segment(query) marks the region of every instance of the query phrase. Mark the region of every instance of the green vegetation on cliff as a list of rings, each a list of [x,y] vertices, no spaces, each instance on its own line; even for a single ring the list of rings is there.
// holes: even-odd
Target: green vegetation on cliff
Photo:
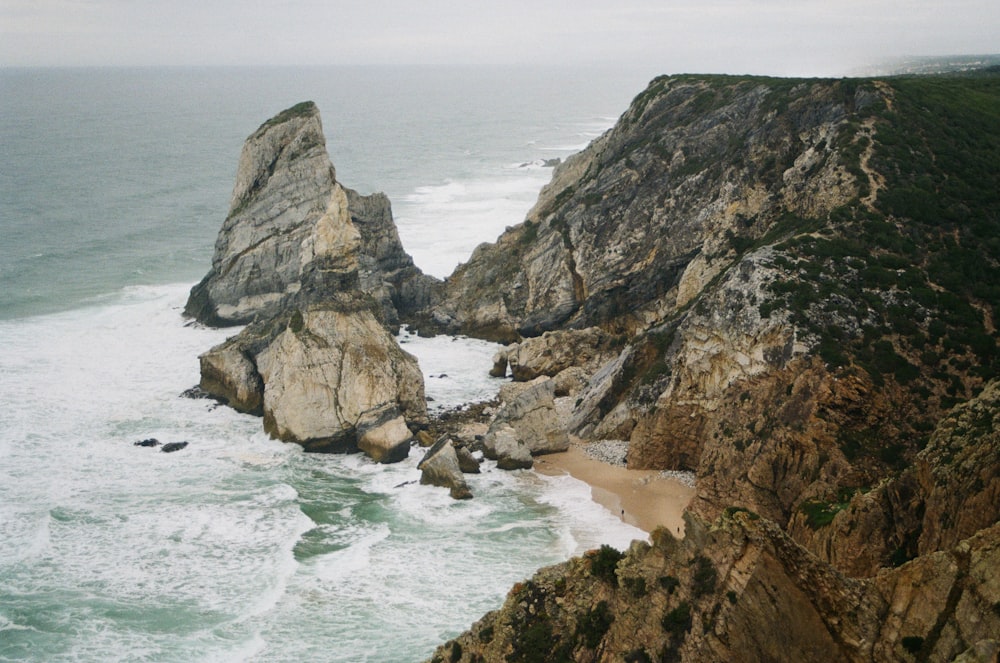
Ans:
[[[636,98],[613,129],[558,169],[525,223],[475,255],[451,283],[449,317],[526,336],[596,327],[617,340],[614,353],[576,398],[571,426],[584,439],[629,439],[630,467],[696,470],[697,488],[685,541],[679,545],[660,532],[650,553],[635,545],[625,556],[603,548],[558,570],[545,570],[471,631],[498,636],[479,643],[463,639],[463,660],[520,660],[528,641],[544,644],[543,660],[862,660],[949,660],[989,644],[1000,598],[984,572],[996,544],[1000,516],[1000,188],[1000,69],[965,75],[832,80],[721,76],[661,76]],[[497,294],[490,277],[499,273],[512,286]]]

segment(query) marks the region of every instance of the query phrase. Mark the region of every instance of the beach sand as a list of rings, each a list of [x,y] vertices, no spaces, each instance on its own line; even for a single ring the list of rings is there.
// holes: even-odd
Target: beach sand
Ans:
[[[539,456],[534,459],[534,469],[540,473],[553,476],[567,474],[590,485],[593,500],[622,517],[624,521],[648,532],[661,525],[668,528],[675,536],[683,536],[683,522],[681,514],[695,493],[695,489],[687,486],[673,479],[662,477],[659,472],[651,470],[631,470],[603,462],[589,457],[574,443],[567,452]]]

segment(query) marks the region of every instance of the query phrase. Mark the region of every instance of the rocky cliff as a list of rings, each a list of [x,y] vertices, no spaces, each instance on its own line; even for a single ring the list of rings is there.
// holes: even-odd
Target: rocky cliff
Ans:
[[[230,210],[217,239],[211,271],[192,291],[184,313],[210,325],[249,324],[243,331],[201,356],[201,388],[237,409],[264,416],[264,428],[276,438],[301,443],[307,450],[344,452],[361,449],[380,462],[393,462],[407,455],[413,429],[427,424],[422,375],[414,357],[402,350],[391,333],[401,315],[431,303],[438,282],[422,274],[402,248],[392,218],[388,199],[382,194],[363,196],[340,185],[326,150],[318,108],[309,101],[290,108],[267,121],[247,139],[240,160]]]
[[[217,238],[210,273],[192,289],[184,314],[213,326],[240,325],[279,314],[292,306],[302,306],[323,300],[333,293],[360,288],[380,302],[387,323],[398,324],[398,311],[406,313],[429,304],[438,281],[420,273],[402,247],[393,221],[388,197],[381,193],[363,196],[339,184],[328,155],[319,112],[314,103],[305,101],[271,118],[246,139],[239,161],[229,212]]]
[[[858,80],[795,80],[721,76],[656,78],[634,101],[613,129],[559,168],[525,222],[477,251],[449,280],[433,319],[453,329],[518,342],[496,358],[495,374],[510,366],[516,381],[547,374],[559,382],[582,381],[569,418],[569,430],[585,439],[628,439],[630,467],[696,470],[697,489],[683,543],[660,531],[652,547],[636,544],[621,561],[608,549],[542,572],[512,591],[504,607],[437,652],[437,660],[531,661],[806,660],[998,660],[996,562],[999,510],[998,404],[1000,288],[1000,70],[969,75]]]
[[[1000,74],[990,72],[969,76],[872,80],[798,80],[719,76],[658,77],[633,102],[614,128],[558,168],[524,223],[480,249],[447,280],[445,298],[434,310],[435,319],[472,334],[522,341],[510,351],[515,380],[551,370],[551,357],[521,358],[543,332],[579,334],[594,327],[609,338],[601,347],[604,364],[595,370],[593,351],[582,346],[579,364],[590,375],[572,413],[572,431],[586,438],[628,438],[631,467],[695,470],[700,488],[692,508],[710,520],[734,503],[773,519],[831,561],[849,542],[818,541],[797,522],[806,503],[837,503],[844,494],[866,493],[916,460],[940,418],[958,403],[976,395],[1000,369],[996,324],[1000,301],[1000,251],[995,238],[1000,229]],[[864,571],[872,574],[892,556],[888,551]]]
[[[778,527],[751,512],[732,508],[710,524],[688,515],[684,540],[678,540],[662,528],[653,533],[652,545],[636,541],[624,555],[608,546],[556,566],[543,569],[528,581],[513,586],[502,608],[483,617],[461,636],[437,648],[432,663],[596,661],[650,662],[655,661],[996,661],[1000,648],[1000,588],[995,571],[1000,561],[1000,525],[994,525],[944,551],[928,555],[870,580],[849,579],[796,544]]]

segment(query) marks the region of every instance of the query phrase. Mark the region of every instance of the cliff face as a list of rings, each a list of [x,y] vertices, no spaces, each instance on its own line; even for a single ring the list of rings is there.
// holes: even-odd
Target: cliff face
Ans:
[[[994,570],[1000,561],[1000,525],[995,525],[947,550],[929,555],[867,581],[847,578],[794,543],[780,528],[750,512],[734,509],[710,524],[689,515],[683,541],[662,529],[653,533],[653,545],[637,542],[624,555],[607,547],[542,571],[511,590],[502,608],[483,617],[469,631],[438,648],[431,662],[614,661],[994,661],[1000,649],[1000,590]]]
[[[1000,369],[997,335],[1000,271],[1000,75],[989,72],[972,76],[870,80],[792,80],[743,77],[665,77],[654,80],[607,134],[558,168],[525,222],[482,248],[449,279],[434,318],[467,333],[514,339],[595,327],[606,336],[604,364],[595,370],[583,356],[577,366],[590,374],[570,416],[572,431],[587,439],[630,439],[630,467],[695,470],[699,489],[691,508],[711,520],[732,504],[746,507],[778,523],[823,558],[862,576],[915,553],[932,471],[894,482],[892,490],[874,489],[920,459],[938,422],[954,405],[977,395]],[[869,505],[864,526],[811,528],[802,522],[813,504],[842,505],[854,495]],[[519,361],[516,380],[536,373],[519,356],[537,340],[530,337],[509,353]],[[867,535],[882,542],[858,554],[858,541]]]
[[[238,325],[276,315],[290,307],[320,301],[334,293],[361,288],[379,301],[389,324],[398,324],[398,310],[407,312],[429,304],[437,281],[420,273],[402,247],[392,218],[389,200],[383,193],[363,196],[339,184],[327,153],[319,111],[312,102],[302,102],[267,121],[246,140],[239,162],[229,212],[216,241],[211,270],[192,291],[184,314],[214,326]]]
[[[309,101],[274,116],[248,138],[242,152],[229,214],[220,231],[210,272],[192,291],[185,313],[207,324],[253,324],[201,356],[201,388],[237,409],[264,416],[264,429],[279,439],[294,441],[314,451],[364,451],[382,463],[401,459],[408,452],[411,435],[406,424],[417,429],[427,423],[422,375],[415,358],[402,350],[389,330],[399,323],[399,316],[431,302],[437,282],[421,273],[402,249],[385,195],[362,196],[338,183],[326,151],[318,109]]]
[[[448,297],[439,317],[450,318],[459,329],[499,336],[533,336],[554,328],[600,325],[612,330],[633,331],[647,328],[695,297],[706,284],[734,262],[736,250],[760,238],[788,214],[811,216],[825,214],[857,196],[859,184],[846,163],[840,145],[855,138],[848,125],[854,113],[880,102],[875,89],[848,90],[839,84],[793,83],[759,80],[679,77],[658,79],[637,98],[612,130],[557,168],[551,183],[543,190],[526,223],[502,236],[496,245],[482,247],[449,279]],[[501,277],[513,286],[499,293],[491,286]]]

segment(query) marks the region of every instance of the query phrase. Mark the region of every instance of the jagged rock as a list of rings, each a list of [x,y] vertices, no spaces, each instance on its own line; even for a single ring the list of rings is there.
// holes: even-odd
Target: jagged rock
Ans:
[[[228,341],[199,356],[201,378],[199,388],[238,411],[259,416],[263,414],[263,400],[264,386],[254,360],[243,349],[242,343]]]
[[[437,653],[454,661],[547,660],[944,660],[990,654],[1000,623],[998,584],[987,569],[998,561],[1000,484],[990,379],[998,372],[996,273],[1000,249],[979,239],[997,234],[996,150],[1000,126],[985,109],[999,102],[996,71],[975,78],[834,81],[682,76],[656,78],[611,130],[558,168],[525,222],[478,250],[450,278],[434,315],[467,333],[529,344],[545,333],[597,326],[624,342],[619,355],[596,372],[575,400],[570,429],[589,439],[628,438],[630,467],[697,471],[697,491],[685,541],[654,533],[654,554],[637,544],[601,583],[592,578],[600,553],[516,586],[504,608]],[[985,397],[947,413],[985,387]],[[941,241],[945,217],[955,237]]]
[[[502,348],[495,353],[493,359],[493,366],[489,372],[489,376],[502,378],[507,376],[508,362],[507,354],[508,348]]]
[[[633,363],[633,346],[627,346],[615,357],[607,362],[594,373],[587,385],[581,393],[568,423],[569,430],[582,437],[591,437],[596,427],[599,426],[608,413],[607,403],[619,394],[627,389],[626,367]]]
[[[170,453],[178,451],[184,449],[188,444],[187,440],[180,442],[173,442],[164,444],[160,449],[161,452],[166,453]]]
[[[344,306],[341,310],[317,308],[304,311],[257,356],[256,363],[265,387],[263,402],[265,430],[280,439],[299,442],[309,450],[351,451],[357,444],[356,426],[363,413],[388,405],[397,406],[407,419],[419,425],[426,417],[422,375],[415,358],[402,350],[391,335],[369,310]]]
[[[986,640],[981,640],[954,659],[954,663],[998,663],[1000,660],[1000,643],[995,639],[990,639]]]
[[[871,576],[884,566],[895,565],[918,556],[949,549],[976,532],[1000,520],[1000,429],[993,422],[1000,419],[1000,381],[988,384],[979,396],[957,407],[943,419],[913,463],[898,475],[881,482],[870,491],[851,489],[848,499],[832,494],[821,494],[805,501],[790,519],[788,530],[795,538],[846,573],[859,576]]]
[[[432,660],[502,662],[530,653],[539,660],[601,660],[754,661],[821,660],[886,662],[910,659],[916,653],[924,660],[951,660],[957,656],[991,655],[995,635],[1000,627],[1000,614],[993,607],[1000,594],[991,566],[1000,563],[1000,525],[993,526],[948,552],[936,553],[870,580],[848,579],[795,544],[775,524],[749,512],[734,509],[710,525],[688,514],[683,541],[661,528],[652,534],[652,545],[637,540],[624,555],[606,548],[539,571],[529,581],[513,586],[503,607],[482,617],[470,630],[440,647]]]
[[[358,256],[360,287],[380,302],[386,320],[392,328],[399,324],[400,316],[408,316],[431,306],[437,299],[441,284],[438,279],[424,274],[415,266],[411,257],[404,251],[394,222],[388,197],[382,193],[363,196],[352,190],[345,188],[348,202],[348,209],[353,225],[358,229],[361,239]]]
[[[425,430],[419,430],[416,435],[417,443],[418,441],[419,446],[426,448],[426,447],[430,447],[436,442],[432,434]]]
[[[211,271],[192,291],[185,312],[203,322],[215,325],[244,324],[258,317],[274,316],[288,306],[289,301],[302,287],[303,269],[315,259],[330,256],[337,260],[356,261],[358,233],[349,221],[346,192],[335,181],[335,172],[328,158],[318,108],[311,102],[305,102],[287,110],[265,123],[247,139],[241,155],[228,215],[217,240]],[[350,274],[351,268],[339,270]]]
[[[378,463],[392,463],[401,461],[408,456],[413,435],[407,426],[398,406],[392,402],[361,414],[356,425],[359,449]]]
[[[473,496],[464,478],[456,451],[450,439],[443,437],[432,446],[418,465],[418,469],[422,471],[420,483],[449,488],[451,498],[456,499],[469,499]]]
[[[480,474],[480,463],[465,446],[460,446],[455,449],[456,455],[461,472],[467,474]]]
[[[153,438],[148,438],[139,441],[133,442],[134,446],[145,447],[155,447],[160,445],[160,443],[157,439]]]
[[[523,225],[511,229],[493,245],[481,247],[449,279],[441,311],[468,332],[531,336],[559,328],[600,325],[628,331],[647,328],[690,299],[677,301],[682,282],[687,293],[696,292],[732,262],[728,237],[758,238],[787,210],[806,216],[829,211],[853,199],[859,188],[833,141],[851,120],[841,91],[835,86],[804,86],[783,117],[769,115],[771,90],[763,80],[732,86],[730,97],[715,97],[714,81],[662,78],[636,100],[613,129],[559,166]],[[776,170],[775,151],[784,158],[803,157],[795,169]],[[695,98],[718,102],[696,114],[690,109]],[[737,135],[741,147],[739,159],[726,158]],[[808,160],[812,170],[807,178],[797,169]],[[874,102],[862,95],[855,109]],[[502,297],[494,285],[504,282]],[[684,276],[692,262],[699,266]]]
[[[594,327],[582,330],[547,332],[541,336],[527,339],[508,348],[507,358],[514,381],[529,381],[541,376],[554,377],[568,368],[578,367],[592,371],[605,362],[611,353],[609,337],[599,329]]]
[[[492,427],[483,440],[483,450],[486,457],[497,461],[497,468],[504,470],[529,469],[533,466],[532,454],[529,447],[523,440],[519,439],[516,432],[510,425],[505,424],[496,427]]]
[[[553,378],[555,393],[556,397],[560,397],[575,396],[579,394],[588,386],[590,375],[585,369],[579,367],[573,366],[557,373]]]
[[[526,445],[532,455],[536,455],[564,451],[569,448],[569,437],[557,413],[554,402],[555,384],[550,378],[539,378],[537,382],[532,382],[515,396],[504,402],[490,426],[489,433],[508,426],[515,432],[516,437]]]
[[[328,155],[319,112],[314,103],[305,101],[271,118],[247,139],[240,158],[229,213],[218,236],[210,272],[192,291],[184,313],[213,326],[235,325],[275,316],[292,307],[302,308],[325,299],[330,293],[361,288],[380,303],[383,320],[392,327],[399,324],[398,312],[409,313],[432,304],[441,282],[420,272],[401,246],[386,195],[379,193],[365,197],[340,185]]]
[[[268,121],[247,139],[240,161],[229,214],[218,237],[211,271],[193,290],[185,312],[208,324],[235,324],[256,320],[240,333],[201,356],[201,388],[240,411],[263,415],[265,431],[280,439],[299,442],[308,450],[345,452],[357,450],[359,442],[376,459],[386,463],[405,455],[409,445],[403,443],[405,424],[392,416],[385,421],[371,412],[399,411],[407,423],[420,427],[427,421],[422,377],[414,357],[402,351],[389,330],[398,320],[397,311],[408,312],[429,304],[436,286],[416,269],[400,244],[385,195],[361,196],[338,183],[326,150],[318,110],[310,101],[291,108]]]

